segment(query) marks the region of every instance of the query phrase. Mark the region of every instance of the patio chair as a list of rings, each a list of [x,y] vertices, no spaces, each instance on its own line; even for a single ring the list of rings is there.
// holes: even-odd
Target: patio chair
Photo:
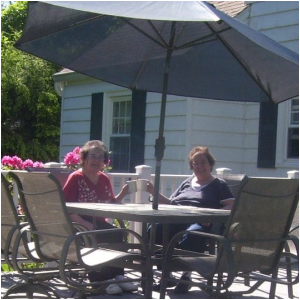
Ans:
[[[171,281],[176,283],[181,282],[192,286],[196,286],[205,291],[214,298],[224,296],[223,293],[238,296],[251,293],[266,281],[289,285],[297,283],[299,274],[292,280],[277,279],[278,266],[286,241],[290,240],[294,242],[297,249],[298,239],[292,239],[288,235],[298,202],[298,194],[299,184],[298,180],[273,178],[247,178],[243,180],[223,236],[200,232],[189,232],[195,235],[208,237],[216,240],[219,245],[219,251],[214,255],[193,253],[182,256],[174,256],[173,254],[176,243],[186,231],[179,233],[173,237],[168,246],[164,260],[160,297],[165,297],[167,283]],[[195,271],[201,276],[201,280],[191,282],[169,277],[168,274],[172,271]],[[245,290],[245,286],[240,290],[230,288],[236,277],[249,278],[253,284]],[[298,251],[296,258],[299,263],[299,256]]]
[[[141,275],[134,278],[129,278],[122,282],[135,282],[140,281],[146,298],[151,297],[152,275],[152,268],[147,246],[143,241],[141,236],[131,230],[118,228],[106,230],[98,230],[78,232],[72,223],[68,213],[60,184],[56,177],[48,173],[28,173],[30,172],[17,173],[9,172],[10,176],[17,182],[21,203],[28,219],[38,255],[44,260],[51,260],[56,259],[59,264],[59,271],[60,277],[67,285],[71,289],[76,290],[79,294],[84,293],[102,293],[109,284],[121,282],[117,280],[109,280],[98,282],[79,281],[69,274],[75,267],[80,268],[86,273],[90,271],[101,271],[102,267],[111,266],[120,267],[133,270],[139,272]],[[128,246],[124,243],[124,248],[119,248],[119,250],[113,250],[102,247],[94,243],[85,244],[85,239],[99,235],[105,240],[105,235],[112,231],[129,233],[134,236],[138,241],[138,243],[129,245],[131,250],[137,249],[139,251],[128,251]]]
[[[221,178],[225,180],[234,198],[236,198],[239,192],[241,185],[242,181],[248,176],[245,174],[215,174],[214,176],[218,178]],[[216,249],[216,241],[212,239],[207,239],[207,249],[211,255],[212,254],[214,253]],[[213,224],[212,228],[211,233],[216,234],[220,234],[223,232],[224,228],[224,224]]]
[[[39,294],[39,298],[43,295],[49,298],[59,298],[55,291],[50,287],[42,283],[46,278],[49,279],[50,269],[47,269],[47,275],[45,279],[45,268],[40,268],[40,266],[43,262],[37,255],[35,250],[34,243],[29,240],[26,233],[29,228],[28,222],[23,222],[17,212],[9,187],[9,183],[2,173],[1,175],[1,251],[3,255],[5,263],[20,274],[24,280],[24,282],[20,282],[10,287],[6,292],[3,297],[4,298],[16,297],[18,295],[25,295],[28,297],[33,297],[35,293]],[[25,267],[24,263],[35,263],[36,267],[28,268]],[[53,273],[51,268],[51,274],[57,276],[58,272]],[[21,239],[21,232],[23,234]]]
[[[53,168],[35,167],[26,167],[26,170],[29,172],[48,172],[54,175],[59,181],[62,187],[64,187],[69,175],[73,172],[74,172],[74,170],[70,168]]]
[[[246,176],[246,174],[215,174],[214,176],[218,178],[221,178],[225,180],[231,192],[236,199],[236,197],[240,189],[240,185],[242,181]]]
[[[289,240],[286,242],[284,250],[282,257],[280,261],[280,267],[281,267],[286,270],[286,275],[288,280],[291,281],[292,279],[292,275],[293,269],[295,269],[299,268],[299,263],[297,260],[297,253],[299,253],[299,248],[296,247],[300,245],[297,242],[299,238],[299,204],[298,204],[292,223],[289,233],[290,238],[296,242],[292,242]],[[270,292],[271,296],[275,297],[276,286],[276,282],[275,282],[271,284]],[[293,288],[292,284],[287,286],[288,292],[288,296],[289,298],[293,298]]]

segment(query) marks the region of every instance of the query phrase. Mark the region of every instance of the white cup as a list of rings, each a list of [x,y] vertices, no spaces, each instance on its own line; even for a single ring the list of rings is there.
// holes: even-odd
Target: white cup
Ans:
[[[128,190],[130,194],[136,192],[137,192],[137,185],[136,180],[131,180],[133,181],[128,181],[126,182],[128,186]]]
[[[147,191],[147,186],[148,180],[144,179],[138,179],[137,182],[137,190],[142,191]]]

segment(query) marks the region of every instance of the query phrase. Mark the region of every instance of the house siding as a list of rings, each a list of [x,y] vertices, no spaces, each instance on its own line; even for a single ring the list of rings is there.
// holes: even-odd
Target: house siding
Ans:
[[[278,123],[276,163],[275,168],[257,168],[259,120],[260,104],[197,99],[168,95],[167,100],[164,135],[166,140],[166,148],[162,164],[162,173],[177,174],[190,174],[187,157],[189,152],[196,145],[207,145],[217,160],[216,168],[225,167],[232,169],[234,173],[245,173],[251,176],[281,176],[286,177],[286,172],[293,169],[298,169],[299,160],[284,161],[284,147],[279,143],[282,133],[286,128],[286,123],[280,120],[286,116],[288,111],[286,102],[278,105]],[[63,83],[61,126],[60,157],[61,162],[65,154],[78,145],[83,145],[90,137],[91,106],[91,94],[103,92],[104,94],[125,89],[71,72],[68,74],[58,74],[54,76],[55,81]],[[247,1],[248,7],[235,17],[267,35],[295,52],[299,52],[299,3],[295,1]],[[152,166],[154,172],[155,165],[154,150],[155,140],[158,134],[161,95],[157,93],[147,93],[145,119],[144,164]]]

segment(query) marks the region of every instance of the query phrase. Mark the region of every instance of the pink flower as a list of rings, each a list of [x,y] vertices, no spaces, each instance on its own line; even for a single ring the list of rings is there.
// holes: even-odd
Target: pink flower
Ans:
[[[111,160],[109,158],[107,162],[104,166],[104,169],[111,169],[109,168]]]
[[[44,167],[44,164],[41,162],[37,161],[33,163],[33,167]]]
[[[1,161],[1,164],[4,166],[9,168],[10,169],[22,169],[22,163],[23,163],[22,159],[17,156],[9,157],[11,156],[4,156]]]
[[[33,161],[29,159],[25,160],[22,164],[22,169],[25,169],[27,167],[32,167],[33,165]]]
[[[3,156],[2,161],[1,159],[1,164],[5,166],[11,166],[10,161],[11,163],[11,157],[9,156]]]
[[[75,147],[77,148],[74,148],[73,152],[77,154],[80,154],[81,148],[79,147]]]
[[[77,147],[71,152],[67,153],[65,157],[64,158],[64,163],[67,165],[76,165],[80,163],[80,150],[82,150],[78,147]]]
[[[13,156],[11,159],[11,164],[14,169],[22,169],[22,163],[23,163],[22,159],[17,156]]]

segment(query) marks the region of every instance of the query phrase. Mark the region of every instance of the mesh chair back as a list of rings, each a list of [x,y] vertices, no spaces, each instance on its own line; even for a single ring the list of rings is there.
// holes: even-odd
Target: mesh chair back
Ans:
[[[242,180],[247,176],[244,174],[216,174],[215,177],[224,179],[226,182],[231,192],[235,198],[237,197],[240,187]]]
[[[21,228],[27,225],[27,222],[21,222],[9,187],[9,183],[6,179],[2,173],[1,176],[1,249],[4,253],[4,257],[6,262],[11,266],[13,264],[11,256],[10,256]],[[22,236],[22,238],[19,242],[17,250],[17,255],[21,254],[22,256],[34,261],[40,262],[39,258],[36,255],[33,243],[32,243],[26,237]]]
[[[298,180],[274,178],[245,178],[241,184],[241,188],[235,202],[228,222],[224,234],[231,242],[233,247],[236,272],[244,271],[242,272],[259,271],[270,275],[278,263],[285,242],[281,240],[287,236],[293,219],[298,202],[298,194],[299,184]],[[223,262],[225,261],[221,251],[219,269],[224,270]]]
[[[60,258],[63,245],[66,239],[75,232],[75,230],[69,217],[64,200],[61,187],[59,181],[52,175],[48,173],[36,173],[30,172],[18,173],[18,174],[11,172],[11,175],[18,185],[21,203],[27,217],[32,230],[39,232],[39,235],[34,235],[36,246],[36,251],[41,258],[47,261]],[[74,244],[70,247],[70,251],[68,257],[70,261],[77,262],[76,244]]]
[[[9,245],[9,251],[12,251],[12,246],[10,242],[12,238],[9,238],[12,228],[18,226],[17,222],[18,218],[16,207],[15,207],[11,193],[9,189],[9,184],[3,174],[1,174],[1,250],[5,250],[4,249],[8,242]]]
[[[69,168],[53,168],[35,167],[26,167],[26,170],[29,172],[48,172],[55,176],[57,178],[61,185],[61,187],[64,187],[69,175],[73,172],[75,171]]]

